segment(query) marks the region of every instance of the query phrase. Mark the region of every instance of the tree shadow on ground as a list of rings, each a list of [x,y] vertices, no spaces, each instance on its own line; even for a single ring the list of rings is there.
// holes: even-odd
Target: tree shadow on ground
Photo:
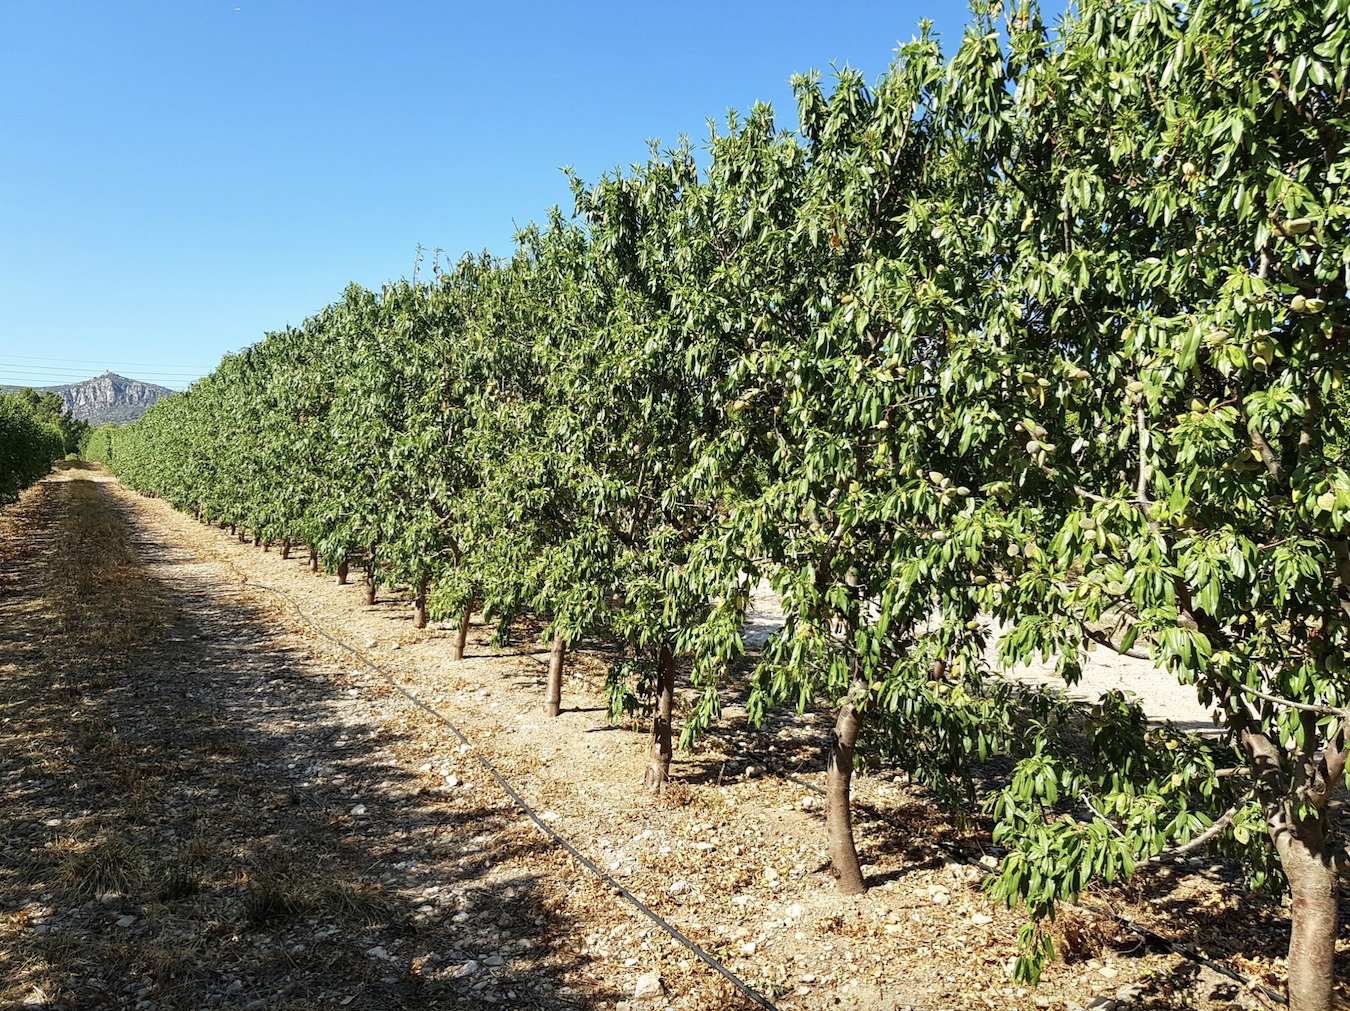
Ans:
[[[573,928],[556,883],[540,870],[539,851],[550,848],[451,746],[429,747],[426,733],[388,724],[351,702],[371,687],[350,688],[305,649],[280,644],[266,615],[191,571],[194,560],[154,542],[130,544],[114,498],[92,481],[40,485],[2,521],[3,619],[0,623],[0,781],[7,817],[0,831],[1,999],[73,1008],[142,1007],[413,1008],[458,1004],[582,1008],[617,997],[598,983],[577,983],[585,959],[555,941]],[[473,785],[449,789],[440,768],[458,769]]]

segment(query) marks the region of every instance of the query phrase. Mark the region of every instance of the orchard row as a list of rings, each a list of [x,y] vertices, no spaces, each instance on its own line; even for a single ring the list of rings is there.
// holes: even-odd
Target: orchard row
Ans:
[[[514,257],[467,259],[430,281],[351,290],[298,328],[272,334],[128,429],[99,432],[91,448],[133,486],[267,542],[305,544],[328,570],[359,554],[380,580],[412,586],[419,617],[539,613],[556,645],[548,705],[556,712],[563,651],[594,633],[626,647],[610,678],[614,708],[652,707],[654,789],[668,776],[673,732],[693,738],[715,718],[752,589],[764,579],[781,595],[787,624],[754,662],[751,720],[779,702],[833,706],[828,818],[830,854],[846,892],[864,887],[847,815],[854,747],[868,740],[955,802],[968,801],[971,765],[999,751],[1016,759],[1016,773],[985,801],[1008,853],[994,889],[1031,909],[1021,970],[1033,976],[1050,949],[1040,920],[1093,880],[1126,877],[1139,860],[1200,838],[1295,892],[1290,1001],[1300,1010],[1328,1006],[1336,930],[1335,865],[1344,858],[1328,796],[1345,775],[1350,481],[1343,464],[1347,326],[1350,22],[1345,1],[1274,0],[1254,6],[1087,0],[1053,30],[1026,10],[1002,23],[986,10],[948,59],[924,29],[872,88],[848,71],[827,92],[813,76],[796,80],[799,129],[783,132],[762,106],[712,132],[703,166],[686,144],[590,185],[573,180],[577,212],[522,231]],[[1147,724],[1122,697],[1103,699],[1074,747],[1061,704],[1012,691],[981,664],[991,617],[1010,623],[998,646],[1006,662],[1051,655],[1071,681],[1086,649],[1150,656],[1227,716],[1218,744]],[[677,669],[702,693],[682,727],[670,725]]]

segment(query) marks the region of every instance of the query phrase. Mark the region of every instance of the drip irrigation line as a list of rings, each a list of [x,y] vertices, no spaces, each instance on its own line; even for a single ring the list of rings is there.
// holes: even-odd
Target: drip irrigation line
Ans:
[[[462,744],[471,749],[483,769],[493,777],[511,799],[534,824],[582,865],[593,873],[669,935],[766,1011],[778,1011],[777,1007],[648,906],[637,896],[589,859],[544,821],[499,772],[496,768],[469,740],[451,720],[407,691],[396,679],[359,650],[332,636],[316,623],[289,594],[282,590],[249,579],[248,575],[226,559],[227,564],[241,574],[243,586],[252,586],[275,593],[287,600],[301,618],[323,638],[353,655],[367,667],[377,673],[408,701],[447,727]]]
[[[577,860],[671,936],[763,1008],[778,1011],[775,1006],[649,907],[644,902],[580,852],[538,816],[484,755],[475,749],[473,753],[483,767],[536,826]],[[1289,1005],[1286,997],[1222,964],[1197,953],[1132,920],[1096,906],[1076,903],[1066,904],[1116,922],[1142,937],[1184,958],[1202,965],[1281,1005]],[[276,593],[286,599],[300,616],[322,637],[350,653],[382,677],[412,704],[441,722],[465,745],[472,748],[472,744],[449,719],[408,692],[390,675],[360,651],[328,634],[285,591],[253,581],[251,585]],[[875,817],[987,873],[988,868],[961,851],[959,847],[920,834],[869,804]],[[786,771],[762,753],[741,749],[787,780],[821,795],[827,793],[824,789]],[[243,585],[250,585],[248,575],[227,559],[227,563],[243,576]],[[728,743],[713,735],[707,736],[723,745]]]
[[[1064,902],[1068,905],[1116,922],[1151,942],[1163,946],[1169,951],[1204,966],[1250,990],[1258,992],[1280,1005],[1289,1005],[1287,997],[1241,974],[1225,965],[1193,951],[1132,920],[1096,906],[1080,903]],[[873,815],[889,824],[906,832],[912,837],[944,851],[962,862],[988,872],[989,868],[978,861],[972,859],[955,845],[930,838],[915,831],[870,805]],[[825,795],[826,790],[786,771],[762,753],[741,749],[746,754],[760,761],[768,768],[773,768],[779,776],[821,795]],[[709,735],[723,745],[727,742]]]

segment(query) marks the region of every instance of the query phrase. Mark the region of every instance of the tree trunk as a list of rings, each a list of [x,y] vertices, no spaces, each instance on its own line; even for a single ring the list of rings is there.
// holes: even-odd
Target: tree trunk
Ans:
[[[1283,868],[1291,889],[1291,933],[1287,960],[1289,1011],[1331,1011],[1335,948],[1338,931],[1338,877],[1327,856],[1321,812],[1318,816],[1301,821],[1291,820],[1273,833]]]
[[[233,524],[229,526],[230,535],[237,535],[237,526]]]
[[[364,601],[366,606],[372,606],[376,601],[376,582],[375,578],[376,560],[376,545],[372,543],[365,569],[365,596]]]
[[[427,623],[427,593],[429,581],[425,578],[419,583],[414,603],[413,627],[420,629],[425,628]]]
[[[561,700],[562,678],[565,654],[565,641],[561,634],[555,634],[552,643],[548,673],[545,704],[545,712],[547,716],[552,717],[559,715]]]
[[[646,773],[645,785],[649,792],[660,794],[669,778],[669,771],[672,755],[671,716],[675,675],[675,661],[672,647],[667,641],[660,646],[657,664],[657,702],[653,722],[651,750],[652,762]]]
[[[290,540],[288,539],[283,541],[280,557],[284,560],[289,559],[292,545]]]
[[[336,585],[346,585],[348,576],[348,562],[345,557],[337,566],[336,575]]]
[[[309,550],[309,556],[308,563],[310,571],[317,573],[319,570],[319,564],[317,550],[312,547]]]
[[[454,661],[462,660],[465,651],[472,608],[472,603],[463,610],[455,639],[452,644],[450,659]]]
[[[263,547],[263,540],[260,534],[255,532],[253,540],[253,546],[258,547]]]
[[[845,894],[859,894],[866,890],[855,845],[851,820],[850,791],[856,748],[861,722],[850,695],[840,708],[830,749],[826,788],[827,800],[826,824],[827,830],[827,851],[838,878],[838,890]]]

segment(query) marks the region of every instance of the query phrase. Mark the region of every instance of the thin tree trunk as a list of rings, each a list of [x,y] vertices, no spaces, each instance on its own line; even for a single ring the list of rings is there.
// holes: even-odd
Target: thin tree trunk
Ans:
[[[425,628],[427,624],[427,593],[429,581],[425,578],[419,583],[414,603],[413,627],[420,629]]]
[[[559,715],[561,700],[562,681],[565,653],[565,640],[561,634],[555,634],[552,642],[546,691],[545,712],[547,716],[552,717]]]
[[[288,539],[283,541],[280,557],[284,560],[289,559],[292,545],[290,540]]]
[[[470,619],[472,608],[472,603],[463,610],[457,633],[451,647],[450,660],[458,661],[463,659],[466,646]]]
[[[855,845],[851,817],[851,778],[854,768],[856,746],[862,721],[850,696],[840,707],[831,744],[826,785],[827,805],[826,819],[828,855],[838,877],[838,890],[844,894],[859,894],[866,890]]]
[[[645,775],[645,785],[649,792],[660,793],[668,780],[672,754],[671,715],[673,700],[673,688],[675,677],[675,661],[672,647],[667,641],[660,646],[657,664],[657,702],[653,722],[651,750],[652,761]]]
[[[255,532],[253,540],[253,546],[258,547],[263,547],[264,543],[261,535]]]
[[[1338,877],[1327,856],[1321,812],[1318,816],[1301,821],[1292,820],[1274,833],[1276,845],[1291,891],[1291,933],[1287,960],[1289,1011],[1331,1011],[1336,938],[1338,933]]]
[[[229,526],[230,535],[237,535],[237,526],[233,524]]]
[[[308,563],[310,571],[316,573],[319,571],[319,563],[317,551],[314,547],[310,547]]]
[[[369,557],[365,567],[365,594],[364,601],[366,606],[372,606],[376,601],[376,582],[375,578],[376,560],[376,545],[372,544],[370,550]]]
[[[336,585],[346,585],[349,571],[347,558],[345,558],[337,565],[336,576]]]

